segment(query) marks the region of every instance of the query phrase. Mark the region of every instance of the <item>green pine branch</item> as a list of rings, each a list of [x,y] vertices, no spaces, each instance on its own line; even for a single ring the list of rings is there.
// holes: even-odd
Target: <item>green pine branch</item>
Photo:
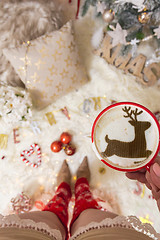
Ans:
[[[118,22],[121,25],[122,29],[126,29],[128,32],[127,41],[130,41],[135,38],[141,40],[146,36],[144,29],[145,24],[143,24],[138,20],[138,15],[142,13],[143,11],[141,13],[136,9],[132,3],[128,2],[127,2],[123,4],[117,3],[117,0],[86,0],[85,1],[82,7],[82,11],[81,12],[82,16],[86,15],[87,11],[89,10],[90,6],[96,7],[97,3],[100,1],[100,2],[104,2],[107,8],[107,9],[111,9],[113,10],[115,14],[114,20],[109,24],[114,26],[114,28]],[[158,28],[160,24],[160,0],[144,0],[144,4],[146,7],[150,17],[149,21],[146,24],[147,24],[147,28],[150,29],[151,34],[154,34],[152,29]],[[96,17],[100,17],[102,13],[97,13]],[[159,39],[158,42],[160,42]]]

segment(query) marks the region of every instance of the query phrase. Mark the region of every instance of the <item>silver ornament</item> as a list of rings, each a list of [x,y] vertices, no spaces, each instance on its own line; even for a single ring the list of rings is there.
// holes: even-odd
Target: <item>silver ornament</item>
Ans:
[[[108,23],[112,22],[112,21],[114,18],[114,12],[110,10],[105,10],[103,14],[103,20]]]

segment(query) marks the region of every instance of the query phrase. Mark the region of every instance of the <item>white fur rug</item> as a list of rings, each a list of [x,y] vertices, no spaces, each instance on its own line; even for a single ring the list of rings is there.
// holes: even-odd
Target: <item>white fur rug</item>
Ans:
[[[109,168],[104,166],[97,158],[92,149],[91,142],[91,129],[95,118],[102,109],[111,104],[111,100],[122,101],[133,101],[144,105],[154,112],[160,110],[160,90],[157,86],[145,88],[135,82],[134,77],[130,75],[125,75],[120,71],[109,65],[102,59],[93,54],[91,44],[91,38],[93,33],[99,24],[93,18],[90,12],[86,17],[75,21],[76,38],[80,49],[80,52],[87,70],[90,80],[87,84],[78,90],[63,97],[42,111],[33,110],[32,121],[36,121],[41,133],[36,134],[32,129],[30,123],[23,124],[19,121],[15,126],[7,125],[1,117],[0,126],[0,134],[8,134],[9,136],[7,148],[0,151],[0,167],[1,171],[0,176],[0,213],[5,214],[12,213],[11,198],[16,197],[19,193],[24,192],[35,201],[40,200],[46,203],[53,193],[56,185],[56,177],[63,160],[67,158],[69,165],[74,176],[79,165],[86,154],[88,157],[92,176],[91,185],[96,197],[106,200],[108,195],[112,196],[109,199],[114,210],[125,215],[136,215],[144,222],[151,222],[156,230],[160,232],[159,215],[155,200],[152,199],[150,191],[143,185],[127,179],[124,173],[118,172]],[[64,151],[57,153],[51,152],[50,147],[51,143],[59,138],[60,134],[65,131],[69,131],[73,136],[73,142],[76,146],[77,150],[73,156],[66,156]],[[42,151],[42,165],[38,168],[33,168],[24,164],[20,158],[20,154],[24,149],[28,149],[32,143],[38,143]],[[53,112],[56,122],[51,127],[45,116],[46,112]],[[20,143],[15,144],[13,138],[13,127],[19,128],[19,137]],[[83,104],[85,99],[89,99],[93,102],[90,106],[88,113],[84,113]],[[59,110],[66,106],[70,115],[70,120]],[[100,97],[101,104],[96,109],[92,98]],[[8,66],[5,64],[3,74],[7,77]],[[104,167],[106,171],[104,174],[100,174],[99,167]],[[64,8],[71,10],[71,6],[66,2]],[[104,207],[108,208],[107,204],[103,203]],[[33,210],[37,209],[34,204]],[[2,161],[2,156],[6,156]],[[69,19],[67,14],[66,19]],[[112,198],[114,203],[112,205]]]

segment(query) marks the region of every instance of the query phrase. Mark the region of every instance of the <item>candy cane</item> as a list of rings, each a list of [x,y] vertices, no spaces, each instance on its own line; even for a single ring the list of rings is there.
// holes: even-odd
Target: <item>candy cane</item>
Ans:
[[[39,145],[35,143],[30,146],[30,150],[28,151],[26,150],[22,151],[22,152],[20,156],[21,156],[21,160],[28,165],[32,167],[37,168],[41,165],[41,150],[39,146],[37,146]],[[26,159],[25,155],[30,156],[34,153],[34,149],[36,149],[37,153],[38,159],[37,163],[32,163],[27,159]]]

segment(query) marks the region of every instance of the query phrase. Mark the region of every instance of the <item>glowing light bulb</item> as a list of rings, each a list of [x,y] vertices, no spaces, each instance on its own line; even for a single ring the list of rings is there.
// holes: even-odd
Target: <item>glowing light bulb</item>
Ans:
[[[73,176],[73,180],[76,181],[77,180],[77,176]]]

